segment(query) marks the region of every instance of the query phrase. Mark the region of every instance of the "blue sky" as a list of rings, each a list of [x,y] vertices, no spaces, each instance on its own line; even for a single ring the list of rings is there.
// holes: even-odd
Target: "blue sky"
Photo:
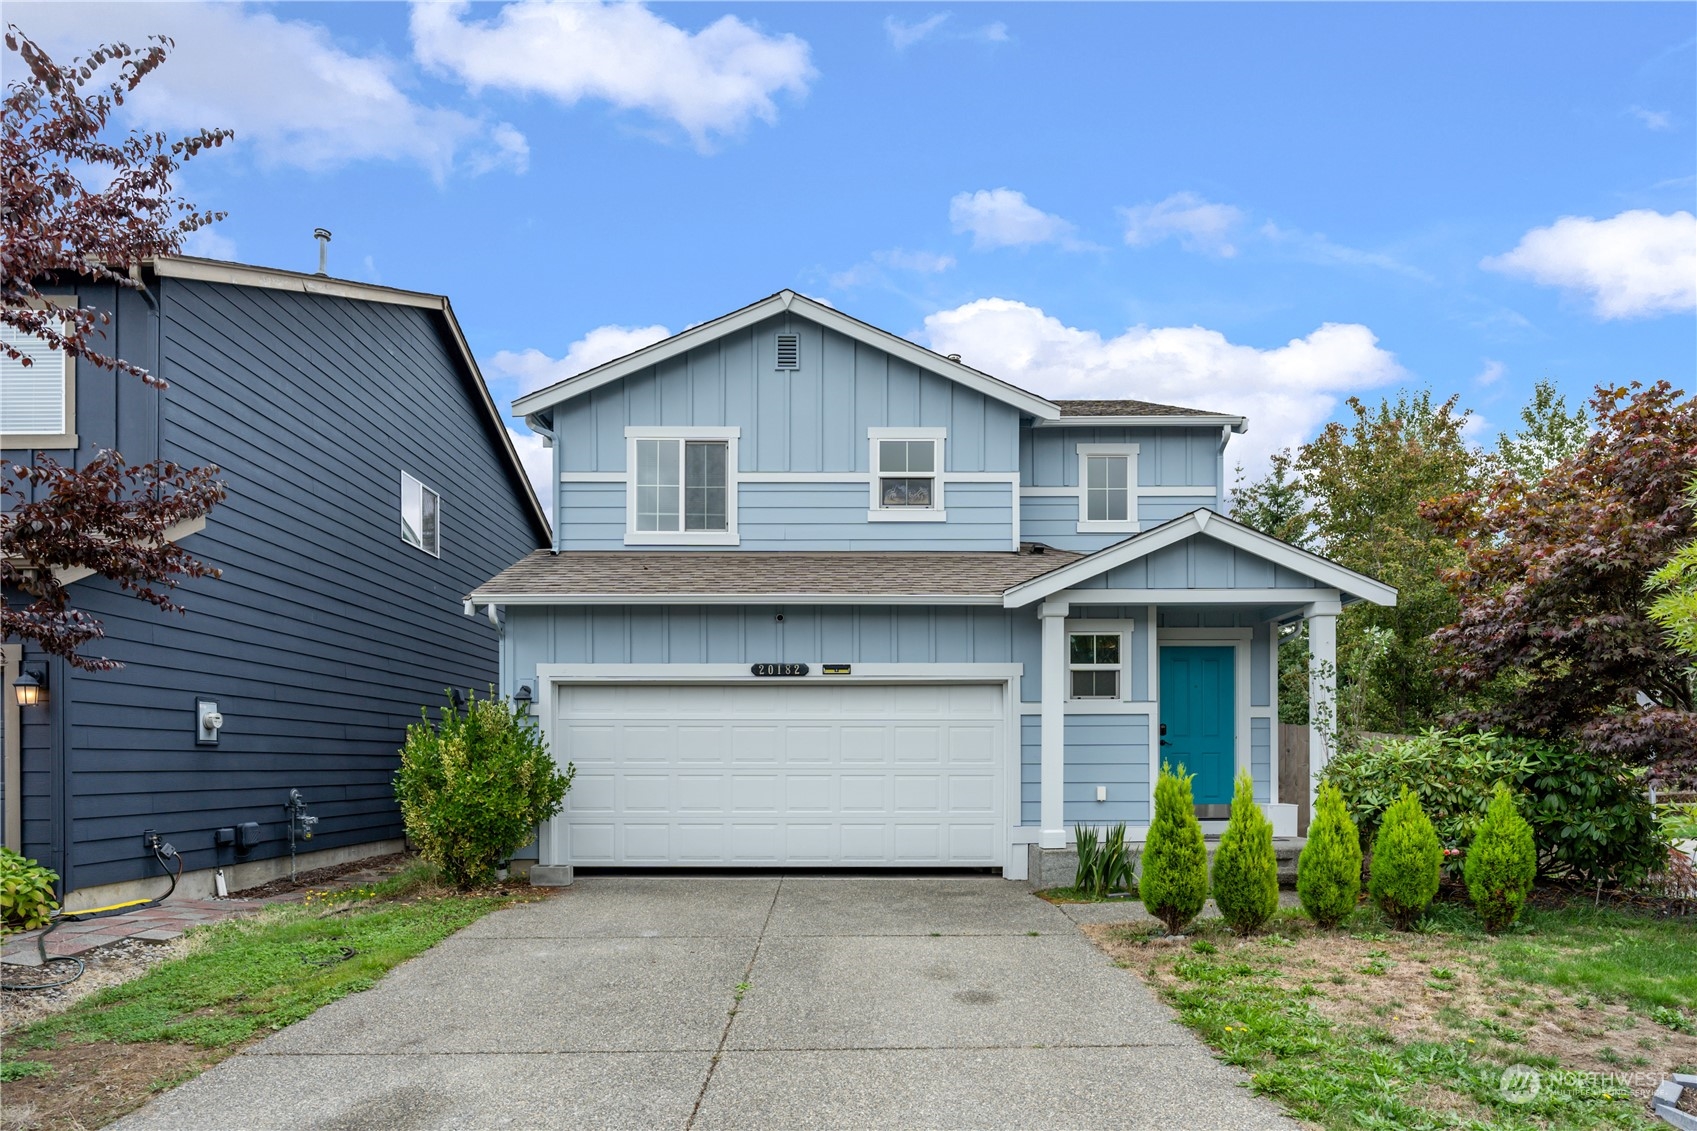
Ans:
[[[1426,386],[1479,410],[1479,440],[1512,423],[1534,380],[1549,377],[1576,403],[1598,382],[1697,380],[1697,6],[1686,4],[1155,5],[699,4],[609,8],[539,4],[11,5],[6,17],[59,53],[158,30],[177,38],[178,53],[131,104],[131,122],[168,128],[232,125],[239,140],[192,163],[182,183],[195,202],[231,213],[195,250],[247,262],[312,270],[315,225],[333,229],[332,274],[449,295],[499,400],[788,286],[1048,395],[1135,396],[1250,415],[1251,432],[1233,443],[1252,469],[1275,447],[1309,437],[1348,397]]]

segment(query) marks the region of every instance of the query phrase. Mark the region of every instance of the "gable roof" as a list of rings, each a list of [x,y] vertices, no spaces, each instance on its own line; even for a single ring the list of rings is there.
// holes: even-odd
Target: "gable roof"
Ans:
[[[530,415],[630,375],[723,336],[787,311],[982,393],[1041,420],[1057,420],[1062,412],[1053,402],[834,309],[786,288],[764,299],[517,399],[512,407],[517,415]]]
[[[639,601],[691,604],[1002,604],[1002,594],[1010,587],[1080,559],[1080,554],[1030,545],[1019,551],[708,551],[696,552],[596,551],[534,552],[477,588],[467,599],[474,604],[623,604]]]
[[[1230,428],[1233,432],[1242,433],[1247,430],[1246,418],[1234,415],[1132,399],[1097,399],[1081,400],[1067,399],[1052,402],[1061,410],[1061,418],[1042,422],[1045,426],[1139,426],[1180,423]]]
[[[145,266],[160,277],[254,287],[421,308],[440,314],[453,348],[475,393],[475,400],[494,438],[541,543],[552,544],[552,528],[509,435],[509,430],[496,405],[446,296],[336,279],[319,275],[185,256],[145,260]]]
[[[1008,589],[1004,597],[1005,608],[1021,607],[1073,587],[1084,581],[1200,533],[1302,574],[1344,594],[1379,605],[1395,606],[1398,590],[1382,582],[1260,532],[1204,507],[1193,511]],[[1299,598],[1305,591],[1292,588],[1293,598]]]

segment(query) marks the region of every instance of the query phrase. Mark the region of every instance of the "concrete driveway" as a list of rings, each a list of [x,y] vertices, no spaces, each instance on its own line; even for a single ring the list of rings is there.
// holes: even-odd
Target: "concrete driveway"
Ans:
[[[992,878],[714,877],[587,877],[549,901],[496,912],[399,968],[372,989],[337,1002],[156,1100],[118,1125],[124,1129],[359,1129],[615,1127],[654,1128],[919,1127],[1292,1127],[1272,1105],[1248,1094],[1243,1073],[1219,1064],[1132,975],[1112,966],[1061,912],[1007,881]]]

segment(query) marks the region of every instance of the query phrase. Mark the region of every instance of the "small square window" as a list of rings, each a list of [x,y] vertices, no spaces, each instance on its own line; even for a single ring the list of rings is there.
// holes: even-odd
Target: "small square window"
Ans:
[[[935,504],[936,441],[930,439],[916,440],[879,440],[878,447],[878,507],[883,508],[933,508]]]
[[[404,542],[433,556],[440,557],[440,529],[441,507],[440,495],[403,470],[401,474],[401,531]]]
[[[1069,635],[1069,696],[1074,699],[1101,699],[1116,700],[1121,697],[1121,633],[1075,633]]]

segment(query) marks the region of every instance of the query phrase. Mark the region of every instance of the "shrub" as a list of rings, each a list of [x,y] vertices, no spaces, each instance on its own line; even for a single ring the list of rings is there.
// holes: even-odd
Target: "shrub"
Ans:
[[[1374,842],[1370,873],[1370,893],[1387,918],[1400,929],[1409,929],[1420,917],[1438,891],[1443,850],[1432,824],[1412,791],[1405,790],[1401,798],[1389,807]]]
[[[493,697],[469,702],[463,713],[451,702],[441,710],[440,724],[432,726],[427,717],[409,727],[394,785],[406,828],[424,860],[435,866],[446,881],[463,888],[492,881],[497,866],[530,839],[537,824],[559,812],[576,770],[569,762],[562,773],[525,708]]]
[[[1519,815],[1512,793],[1506,785],[1499,783],[1487,814],[1467,852],[1464,862],[1464,873],[1469,894],[1487,930],[1495,934],[1512,925],[1520,915],[1536,874],[1536,851],[1531,826]]]
[[[1656,825],[1655,810],[1648,798],[1643,770],[1635,770],[1616,760],[1582,750],[1570,744],[1538,744],[1537,758],[1523,785],[1530,798],[1522,813],[1533,829],[1541,875],[1588,883],[1607,880],[1632,885],[1664,863],[1669,844]]]
[[[1271,919],[1278,907],[1278,870],[1273,848],[1273,832],[1271,824],[1254,801],[1252,779],[1244,772],[1236,780],[1229,821],[1217,848],[1213,865],[1212,890],[1216,904],[1229,927],[1240,935],[1248,935]]]
[[[1494,732],[1468,733],[1430,729],[1412,738],[1379,740],[1337,753],[1326,766],[1323,779],[1337,786],[1365,844],[1375,836],[1386,811],[1407,789],[1415,794],[1444,845],[1459,847],[1470,842],[1489,805],[1497,782],[1509,781],[1516,789],[1531,769],[1536,743],[1508,738]]]
[[[53,894],[53,887],[59,878],[56,873],[9,849],[0,848],[0,930],[7,933],[34,929],[48,924],[59,905]]]
[[[1207,857],[1202,830],[1195,816],[1192,784],[1193,776],[1185,773],[1182,764],[1175,772],[1163,763],[1156,784],[1154,816],[1144,845],[1139,895],[1146,909],[1176,934],[1198,915],[1207,897]]]
[[[1111,891],[1130,890],[1132,873],[1126,842],[1127,826],[1122,822],[1109,829],[1104,837],[1098,829],[1080,824],[1075,827],[1075,842],[1078,854],[1078,863],[1074,884],[1075,890],[1097,898],[1105,898]]]
[[[1361,888],[1362,854],[1359,835],[1337,786],[1324,781],[1317,792],[1316,812],[1298,861],[1298,894],[1305,912],[1322,928],[1332,928],[1344,920],[1356,908]]]

